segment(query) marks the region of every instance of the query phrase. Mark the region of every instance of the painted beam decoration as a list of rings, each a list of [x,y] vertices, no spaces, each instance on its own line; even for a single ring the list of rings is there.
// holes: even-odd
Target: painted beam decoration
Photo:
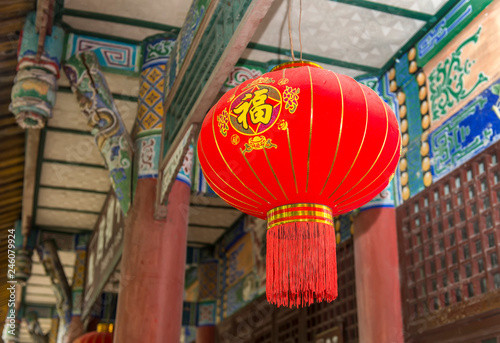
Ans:
[[[175,40],[167,37],[158,37],[150,39],[144,43],[144,57],[141,74],[141,81],[139,93],[138,110],[134,134],[136,147],[135,169],[134,184],[138,179],[151,178],[157,178],[158,174],[160,158],[161,138],[163,123],[163,112],[165,77],[165,68],[169,58]]]
[[[250,79],[256,79],[260,76],[268,71],[268,68],[263,66],[264,63],[254,62],[250,64],[238,62],[235,66],[225,82],[221,92],[226,92],[233,88],[238,86],[244,82]]]
[[[75,244],[76,256],[72,284],[72,316],[80,316],[82,312],[84,287],[85,275],[86,268],[87,246],[89,242],[90,238],[90,234],[80,234],[75,237]]]
[[[106,283],[113,272],[122,255],[124,231],[124,216],[120,208],[120,203],[112,191],[107,199],[100,216],[93,231],[93,235],[90,240],[87,252],[87,263],[82,314],[82,319],[85,319],[90,313],[94,304],[103,290]]]
[[[124,214],[129,211],[131,200],[133,144],[119,113],[105,79],[99,67],[98,57],[95,53],[87,51],[73,56],[65,63],[64,70],[70,82],[72,91],[76,96],[82,113],[88,121],[92,133],[109,171],[109,176],[118,201]]]
[[[30,12],[27,17],[20,40],[18,52],[18,60],[17,73],[11,95],[11,103],[8,109],[15,115],[18,125],[24,129],[31,128],[43,129],[47,120],[52,117],[52,110],[55,104],[56,93],[64,41],[64,30],[57,26],[51,26],[51,32],[43,38],[38,32],[42,33],[36,25],[36,12]]]
[[[168,195],[175,180],[181,181],[191,186],[191,172],[193,164],[193,158],[194,152],[192,144],[191,144],[196,126],[195,125],[191,125],[177,147],[173,152],[161,175],[160,190],[160,203],[166,205],[168,201]]]
[[[174,46],[173,47],[169,62],[166,69],[166,81],[165,92],[167,95],[173,85],[183,63],[186,57],[187,53],[196,34],[206,11],[208,5],[210,1],[208,0],[194,0],[190,8],[186,19],[183,26],[180,31]]]
[[[419,66],[423,66],[428,62],[452,40],[456,34],[466,27],[484,8],[493,2],[493,0],[460,0],[457,5],[450,10],[443,19],[438,22],[431,31],[426,34],[416,45],[417,53],[416,60]]]
[[[216,312],[217,306],[216,302],[218,294],[218,259],[211,259],[209,260],[205,260],[198,265],[198,274],[199,286],[197,311],[197,326],[216,326]]]
[[[139,75],[141,60],[141,47],[138,45],[108,40],[89,36],[70,33],[67,39],[66,55],[65,57],[67,61],[73,56],[86,51],[92,51],[95,53],[102,70],[122,74],[134,76]]]
[[[390,77],[390,73],[389,73],[380,78],[374,77],[361,78],[356,81],[374,90],[387,104],[394,112],[398,120],[406,115],[405,109],[399,106],[400,100],[394,90],[395,81]],[[361,207],[360,210],[364,210],[381,207],[396,207],[402,200],[400,178],[395,177],[385,189],[377,195],[369,202]],[[395,175],[399,175],[401,171],[401,165],[398,165]],[[404,128],[400,124],[400,129],[403,135],[404,133]],[[404,149],[402,149],[402,157],[404,153]],[[345,239],[341,239],[342,243]]]
[[[430,154],[433,161],[432,170],[435,180],[438,180],[500,139],[500,81],[497,82],[484,91],[436,129],[429,136],[430,150]]]
[[[479,153],[499,139],[500,102],[498,97],[500,93],[498,60],[500,23],[500,3],[489,0],[461,0],[432,30],[404,55],[397,62],[382,78],[370,78],[360,81],[376,91],[391,107],[399,118],[402,137],[402,149],[400,162],[394,183],[394,193],[396,206],[408,200]]]

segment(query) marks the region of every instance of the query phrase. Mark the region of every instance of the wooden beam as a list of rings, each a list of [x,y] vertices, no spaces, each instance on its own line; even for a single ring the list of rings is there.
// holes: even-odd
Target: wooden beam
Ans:
[[[94,20],[105,21],[111,23],[116,23],[124,25],[147,28],[156,30],[163,31],[172,35],[175,37],[179,32],[181,28],[160,23],[152,22],[128,17],[124,17],[106,14],[102,13],[85,11],[79,10],[74,9],[64,8],[62,14],[68,16],[90,19]]]
[[[12,213],[1,215],[0,216],[0,222],[5,223],[10,223],[14,224],[14,222],[20,218],[20,212],[16,212],[18,213]]]
[[[2,20],[2,25],[0,25],[0,35],[6,35],[10,33],[20,31],[22,30],[24,25],[25,19],[24,17],[17,17],[19,18],[15,18],[7,20]],[[3,12],[3,7],[2,10]]]
[[[13,115],[9,110],[10,98],[8,99],[0,99],[0,118],[2,119],[5,117],[13,117]]]
[[[22,196],[11,197],[13,198],[4,199],[0,200],[0,206],[4,206],[12,204],[17,202],[21,202],[22,198]]]
[[[38,252],[46,273],[50,276],[52,285],[55,293],[57,293],[57,302],[56,307],[62,325],[69,325],[69,321],[71,320],[71,289],[65,274],[63,266],[60,260],[56,245],[53,240],[49,240],[42,243],[39,247]]]
[[[8,138],[15,135],[24,134],[24,130],[19,126],[16,124],[14,125],[8,126],[0,128],[0,139],[10,139]]]
[[[25,166],[24,171],[24,183],[23,192],[21,225],[23,234],[28,237],[31,225],[31,220],[33,213],[35,191],[37,170],[37,166],[40,138],[40,130],[28,130],[26,141]]]
[[[19,156],[24,156],[24,145],[13,148],[12,148],[8,150],[2,151],[0,156],[4,159],[9,158],[11,158]]]
[[[11,87],[13,84],[16,74],[15,70],[12,70],[11,73],[2,73],[2,75],[0,75],[0,86],[5,87]],[[15,58],[16,56],[16,50],[12,51],[2,52],[3,56],[0,57],[0,59]]]
[[[1,199],[5,199],[22,196],[22,189],[16,189],[8,192],[1,193],[0,196]]]
[[[18,1],[4,1],[2,3],[2,10],[0,13],[0,18],[4,19],[9,18],[15,16],[23,16],[28,12],[35,9],[35,2],[30,0]]]
[[[18,166],[14,166],[6,168],[0,169],[0,179],[1,179],[6,176],[13,175],[22,174],[24,170],[24,165],[16,165]]]
[[[22,174],[14,174],[4,177],[0,177],[0,186],[2,186],[16,181],[22,180]]]
[[[0,127],[16,124],[17,124],[16,120],[13,114],[10,114],[10,113],[7,108],[8,115],[0,117]]]
[[[16,68],[17,64],[17,59],[8,59],[10,60],[1,61],[0,59],[0,72],[8,72]]]
[[[8,213],[14,211],[18,211],[20,212],[22,208],[22,206],[20,203],[17,203],[3,207],[0,208],[0,214],[3,214]]]
[[[0,156],[4,159],[0,160],[0,169],[24,163],[24,156],[19,156],[8,158],[4,158],[4,156],[2,155]],[[0,192],[2,191],[1,189]]]
[[[19,44],[19,39],[16,37],[12,37],[16,39],[10,40],[8,40],[4,42],[0,42],[0,52],[5,56],[2,58],[6,59],[11,57],[15,58],[16,56],[17,50],[16,48]]]
[[[167,124],[163,125],[161,149],[160,156],[165,156],[160,162],[159,174],[162,174],[177,148],[181,143],[185,135],[193,125],[201,124],[207,112],[212,105],[222,86],[238,61],[256,30],[272,4],[273,0],[253,0],[249,5],[244,15],[235,29],[234,27],[225,29],[231,31],[226,34],[232,33],[231,39],[224,45],[224,49],[216,65],[210,72],[208,79],[188,113],[187,117],[183,119],[183,124],[171,142],[170,147],[165,151],[165,143],[166,139],[165,135]],[[215,9],[209,6],[202,22],[193,40],[183,63],[171,89],[164,103],[164,110],[167,114],[179,87],[188,69],[207,27]],[[156,204],[157,216],[161,216],[162,205],[168,195],[162,193],[162,183],[161,180],[158,184]]]
[[[21,146],[25,147],[24,146],[25,141],[24,136],[20,136],[12,139],[0,141],[0,151],[6,151],[9,149]]]
[[[0,84],[0,98],[10,98],[11,94],[11,83],[7,84],[9,85],[5,84]],[[1,28],[1,24],[0,26]]]
[[[385,13],[423,21],[427,21],[431,19],[432,15],[422,12],[415,11],[400,7],[398,7],[367,0],[329,0],[333,1],[359,7],[377,11]]]

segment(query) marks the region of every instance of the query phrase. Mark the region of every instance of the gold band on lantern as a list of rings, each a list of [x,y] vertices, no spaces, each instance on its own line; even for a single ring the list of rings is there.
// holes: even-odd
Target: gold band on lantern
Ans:
[[[285,69],[295,68],[307,66],[323,69],[321,66],[315,63],[307,61],[296,61],[294,62],[286,62],[278,65],[271,69],[271,72],[277,71]]]
[[[267,216],[267,222],[268,220],[267,228],[269,229],[275,226],[287,223],[298,222],[315,222],[333,225],[333,216],[331,208],[327,206],[318,204],[306,203],[299,203],[295,204],[280,206],[268,211]]]

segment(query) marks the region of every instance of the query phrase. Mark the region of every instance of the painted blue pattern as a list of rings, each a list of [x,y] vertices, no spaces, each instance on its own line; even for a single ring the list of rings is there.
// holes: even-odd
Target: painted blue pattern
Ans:
[[[498,79],[495,83],[470,102],[454,115],[446,121],[429,135],[430,153],[432,160],[432,171],[434,180],[438,180],[488,147],[500,139],[500,82]]]

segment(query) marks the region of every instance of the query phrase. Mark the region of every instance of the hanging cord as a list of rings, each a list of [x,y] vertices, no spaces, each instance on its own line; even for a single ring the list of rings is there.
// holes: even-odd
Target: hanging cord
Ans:
[[[289,35],[291,47],[291,53],[292,61],[295,62],[295,58],[294,54],[293,45],[292,33],[291,24],[291,9],[292,1],[294,0],[289,0],[288,3],[288,25]],[[300,27],[300,23],[299,21],[299,25]],[[300,35],[300,30],[299,33]]]
[[[302,56],[302,48],[301,31],[301,26],[302,8],[302,0],[300,0],[300,4],[299,21],[299,33],[300,51],[300,59],[301,63],[303,61]]]

